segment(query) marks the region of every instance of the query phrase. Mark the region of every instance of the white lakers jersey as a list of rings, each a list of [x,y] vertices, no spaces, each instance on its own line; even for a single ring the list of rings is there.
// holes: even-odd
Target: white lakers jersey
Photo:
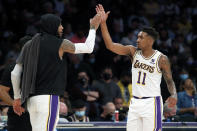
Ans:
[[[136,50],[135,54],[133,58],[132,67],[132,86],[133,96],[142,97],[148,97],[161,96],[160,87],[160,86],[162,75],[161,71],[158,64],[159,59],[162,54],[162,53],[156,50],[152,56],[148,58],[145,58],[142,54],[141,50]]]

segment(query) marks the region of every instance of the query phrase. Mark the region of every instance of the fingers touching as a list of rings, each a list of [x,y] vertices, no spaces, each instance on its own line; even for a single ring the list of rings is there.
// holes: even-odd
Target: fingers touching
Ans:
[[[100,4],[99,3],[96,7],[96,11],[98,15],[99,13],[101,16],[101,23],[105,22],[107,19],[110,12],[109,10],[107,13],[106,13],[102,5]]]
[[[96,10],[97,14],[91,19],[90,20],[90,26],[95,28],[96,30],[99,26],[101,22],[102,23],[106,22],[107,19],[110,12],[109,11],[106,13],[102,5],[100,4],[99,3],[96,7]]]

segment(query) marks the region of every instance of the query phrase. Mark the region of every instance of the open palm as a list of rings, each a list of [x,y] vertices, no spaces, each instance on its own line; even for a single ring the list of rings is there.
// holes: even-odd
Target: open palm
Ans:
[[[96,10],[97,14],[101,14],[101,23],[106,22],[107,19],[110,12],[109,10],[107,13],[106,13],[102,5],[100,4],[96,6]]]

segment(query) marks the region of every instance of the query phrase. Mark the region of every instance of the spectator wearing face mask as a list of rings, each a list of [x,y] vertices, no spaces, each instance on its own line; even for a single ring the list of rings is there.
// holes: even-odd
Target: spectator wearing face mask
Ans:
[[[193,82],[190,78],[189,78],[185,80],[183,86],[184,91],[180,92],[178,92],[177,111],[177,113],[180,117],[180,121],[195,121],[195,119],[197,115],[197,98],[196,89]]]
[[[183,69],[181,72],[179,78],[180,76],[180,79],[184,81],[185,80],[189,77],[189,75],[187,71]]]
[[[77,82],[75,86],[73,87],[69,93],[71,98],[71,101],[74,101],[78,99],[82,99],[85,103],[86,107],[86,115],[88,115],[89,116],[91,120],[95,119],[99,114],[100,113],[98,109],[98,105],[97,101],[99,98],[99,93],[95,88],[91,86],[89,74],[84,70],[80,70],[77,75]]]
[[[182,86],[183,85],[184,85],[185,80],[189,78],[189,74],[187,70],[186,69],[182,69],[179,75],[179,80],[180,86],[179,87],[179,91],[183,91],[184,90]]]
[[[105,103],[112,102],[116,98],[122,98],[121,94],[120,89],[117,84],[113,81],[112,76],[113,76],[112,69],[110,67],[107,67],[103,68],[100,75],[102,77],[98,80],[94,81],[92,86],[98,90],[99,92],[99,104],[102,106],[107,104]]]
[[[132,97],[132,88],[131,77],[131,73],[128,71],[123,71],[121,74],[120,79],[121,80],[117,83],[120,89],[122,97],[123,102],[123,106],[129,107],[130,101]]]
[[[89,117],[85,115],[86,109],[85,102],[83,100],[79,99],[77,100],[76,100],[72,102],[74,112],[75,113],[67,118],[69,122],[89,122]]]

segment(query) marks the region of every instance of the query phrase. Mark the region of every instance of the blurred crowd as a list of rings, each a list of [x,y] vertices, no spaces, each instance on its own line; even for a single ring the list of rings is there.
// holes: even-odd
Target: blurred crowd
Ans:
[[[111,11],[108,22],[109,28],[113,41],[126,45],[131,45],[136,46],[137,35],[141,26],[153,26],[159,32],[160,36],[154,45],[154,49],[158,50],[168,56],[171,63],[172,73],[178,93],[178,100],[177,107],[173,109],[168,108],[167,103],[164,104],[164,121],[196,121],[197,113],[197,95],[196,91],[197,65],[197,56],[195,52],[197,48],[197,1],[195,0],[132,0],[42,0],[0,0],[0,78],[6,66],[15,61],[19,54],[22,45],[19,43],[19,39],[25,35],[32,36],[39,31],[39,20],[41,15],[47,13],[53,13],[62,17],[62,24],[64,28],[64,32],[63,37],[75,43],[85,42],[89,27],[89,19],[95,15],[95,8],[99,1],[107,11]],[[119,110],[119,121],[126,121],[128,108],[132,96],[131,65],[131,58],[124,56],[120,56],[108,51],[105,47],[100,31],[98,29],[96,39],[96,45],[92,54],[83,54],[77,55],[69,54],[65,54],[64,59],[68,60],[65,74],[67,83],[64,94],[61,98],[60,111],[60,121],[64,122],[71,121],[82,122],[93,121],[114,121],[114,114],[115,110]],[[162,80],[161,89],[164,102],[169,95],[164,80]],[[7,107],[1,103],[1,116],[5,116]]]

